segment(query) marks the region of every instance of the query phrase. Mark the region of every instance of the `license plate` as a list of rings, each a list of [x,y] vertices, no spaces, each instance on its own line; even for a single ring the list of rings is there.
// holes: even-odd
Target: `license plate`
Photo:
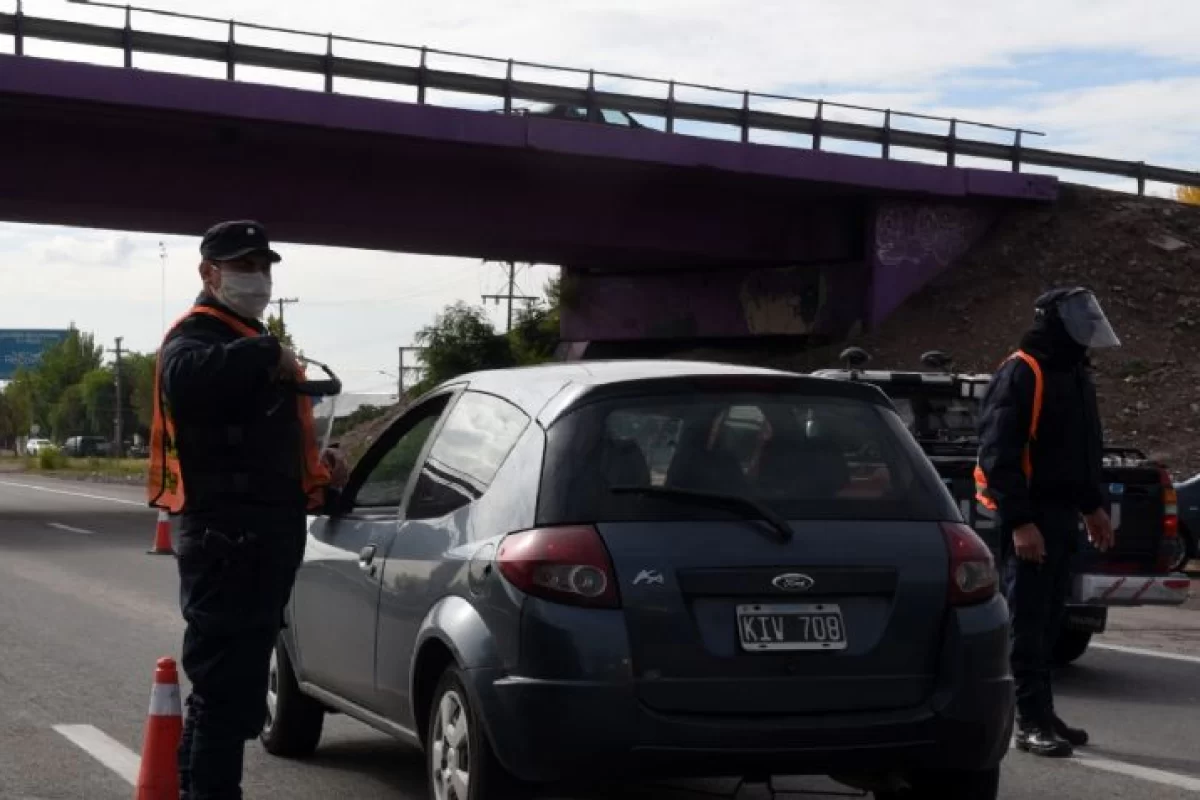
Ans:
[[[739,640],[744,651],[844,650],[847,646],[846,631],[840,607],[835,604],[749,604],[736,607]]]

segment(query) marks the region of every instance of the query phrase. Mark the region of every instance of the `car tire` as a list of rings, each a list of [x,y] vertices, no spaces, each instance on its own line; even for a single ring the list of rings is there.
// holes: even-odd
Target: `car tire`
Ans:
[[[1052,664],[1057,667],[1064,667],[1070,665],[1084,655],[1090,644],[1093,634],[1088,631],[1068,630],[1064,629],[1060,631],[1052,650],[1051,657]]]
[[[910,777],[911,788],[896,792],[875,792],[875,800],[997,800],[999,794],[1000,766],[976,771],[966,770],[943,770],[924,772]]]
[[[429,781],[429,797],[433,800],[522,800],[533,795],[532,787],[522,783],[506,771],[497,759],[488,736],[477,713],[458,667],[452,664],[443,672],[432,699],[424,745]]]
[[[266,720],[260,738],[267,752],[276,756],[290,758],[304,758],[312,755],[318,746],[322,734],[325,712],[324,705],[301,691],[292,665],[281,638],[276,643],[273,651],[269,673]]]

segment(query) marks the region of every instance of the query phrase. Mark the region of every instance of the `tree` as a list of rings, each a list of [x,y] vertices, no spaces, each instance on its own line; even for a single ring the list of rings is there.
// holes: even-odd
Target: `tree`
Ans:
[[[78,385],[86,413],[87,429],[73,432],[79,435],[103,435],[113,423],[116,407],[115,375],[112,369],[103,367],[87,373]]]
[[[1194,186],[1178,186],[1176,192],[1177,199],[1181,202],[1193,205],[1200,205],[1200,187]]]
[[[13,402],[6,392],[0,394],[0,447],[8,448],[15,447],[14,440],[21,433],[21,429],[18,425],[14,412]]]
[[[424,379],[412,389],[416,395],[431,387],[463,374],[479,370],[507,367],[515,363],[507,337],[497,333],[483,309],[460,302],[445,308],[432,324],[417,332],[414,341],[423,348],[422,360],[426,367]]]
[[[124,369],[125,386],[129,389],[129,406],[132,410],[137,429],[144,434],[148,434],[152,422],[156,363],[156,354],[129,353],[125,360]]]
[[[53,437],[57,442],[74,435],[90,435],[88,414],[81,385],[76,384],[66,389],[52,408],[49,416],[50,428]]]
[[[265,325],[269,333],[279,339],[283,345],[294,350],[295,346],[294,342],[290,334],[286,329],[281,318],[273,314],[268,314]]]
[[[12,383],[20,385],[17,392],[25,398],[29,405],[29,420],[43,428],[54,428],[52,415],[67,389],[80,383],[88,373],[101,367],[103,356],[103,347],[96,344],[93,334],[83,333],[72,327],[65,338],[44,351],[36,368],[18,370]]]

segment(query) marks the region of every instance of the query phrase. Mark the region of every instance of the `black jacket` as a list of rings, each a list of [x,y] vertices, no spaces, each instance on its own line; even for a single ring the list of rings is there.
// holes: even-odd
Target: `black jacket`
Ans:
[[[1039,361],[1044,376],[1043,403],[1037,434],[1031,450],[1032,481],[1027,480],[1022,468],[1023,449],[1027,443],[1035,392],[1035,374],[1025,362],[1016,359],[1008,361],[995,373],[983,400],[979,423],[979,464],[987,477],[989,492],[998,504],[1000,522],[1008,529],[1036,520],[1038,508],[1051,504],[1071,506],[1086,514],[1098,509],[1104,501],[1101,479],[1103,438],[1094,383],[1091,378],[1085,350],[1074,343],[1058,323],[1051,322],[1033,329],[1022,338],[1021,348]]]
[[[244,319],[204,294],[196,304],[212,306],[237,318],[260,333],[257,337],[244,337],[210,315],[195,314],[187,318],[169,337],[162,348],[162,390],[173,416],[185,497],[183,527],[211,526],[219,528],[275,529],[303,525],[306,512],[302,465],[303,439],[294,394],[272,377],[280,359],[281,345],[257,320]]]

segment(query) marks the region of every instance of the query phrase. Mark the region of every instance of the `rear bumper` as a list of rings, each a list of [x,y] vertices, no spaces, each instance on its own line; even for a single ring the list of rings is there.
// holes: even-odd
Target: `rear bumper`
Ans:
[[[977,684],[955,699],[954,715],[925,708],[896,712],[798,717],[752,718],[671,715],[654,712],[638,702],[632,686],[503,677],[481,670],[472,677],[487,709],[487,722],[497,756],[507,769],[527,781],[552,782],[643,777],[710,777],[753,774],[878,774],[954,764],[963,770],[998,765],[1009,745],[1013,688],[1008,678]]]
[[[1182,605],[1188,598],[1190,587],[1190,579],[1181,573],[1166,575],[1124,575],[1080,574],[1075,577],[1071,599],[1072,603],[1108,606],[1129,606],[1152,605],[1173,606]]]

